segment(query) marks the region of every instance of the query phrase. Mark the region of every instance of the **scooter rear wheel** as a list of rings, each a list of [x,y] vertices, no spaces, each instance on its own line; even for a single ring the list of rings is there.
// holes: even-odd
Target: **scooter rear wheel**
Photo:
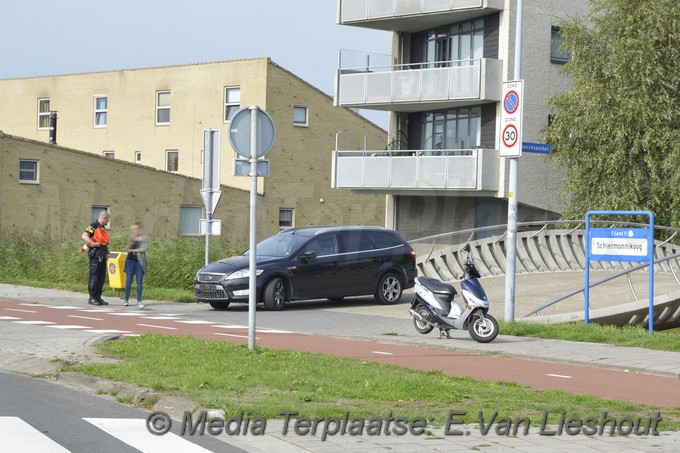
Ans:
[[[479,317],[475,317],[468,325],[468,330],[471,337],[478,342],[483,343],[488,343],[494,340],[497,336],[499,332],[499,328],[497,320],[493,316],[486,314],[483,319]]]
[[[422,334],[427,334],[431,332],[434,327],[425,320],[421,321],[414,317],[413,320],[415,329]],[[414,310],[418,314],[424,319],[427,319],[429,315],[427,309],[420,305]]]

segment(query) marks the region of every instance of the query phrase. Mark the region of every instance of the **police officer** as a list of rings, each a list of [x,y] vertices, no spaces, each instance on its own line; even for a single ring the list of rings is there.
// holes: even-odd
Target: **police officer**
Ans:
[[[104,282],[105,284],[108,249],[108,244],[111,238],[106,231],[105,226],[110,221],[110,214],[106,211],[101,211],[96,221],[89,225],[81,237],[90,248],[88,252],[89,258],[89,275],[88,284],[89,298],[88,303],[92,305],[109,305],[101,298]]]

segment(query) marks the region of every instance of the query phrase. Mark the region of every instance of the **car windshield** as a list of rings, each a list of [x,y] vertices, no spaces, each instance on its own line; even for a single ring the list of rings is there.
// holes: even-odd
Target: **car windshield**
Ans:
[[[257,256],[270,256],[281,257],[288,256],[295,251],[307,241],[310,237],[291,234],[282,235],[278,234],[268,238],[257,244]],[[249,255],[250,250],[246,250],[243,254],[245,256]]]

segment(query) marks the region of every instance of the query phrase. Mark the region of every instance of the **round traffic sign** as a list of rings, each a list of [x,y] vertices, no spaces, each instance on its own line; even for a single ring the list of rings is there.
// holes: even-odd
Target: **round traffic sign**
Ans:
[[[519,96],[517,92],[513,91],[509,91],[506,95],[504,99],[503,106],[505,111],[509,114],[514,114],[519,107]]]
[[[268,113],[257,106],[253,106],[240,109],[231,117],[229,127],[229,141],[236,152],[241,156],[245,158],[250,158],[252,153],[258,158],[264,156],[272,148],[276,135],[274,123]],[[252,115],[255,115],[256,142],[254,151],[251,149]]]
[[[508,124],[504,129],[502,135],[502,140],[505,147],[512,148],[517,142],[518,135],[516,127],[512,124]]]

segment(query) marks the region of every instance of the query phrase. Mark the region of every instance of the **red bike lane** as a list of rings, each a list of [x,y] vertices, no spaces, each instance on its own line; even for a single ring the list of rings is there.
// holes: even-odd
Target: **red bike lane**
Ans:
[[[531,388],[545,390],[558,390],[663,407],[680,407],[680,381],[672,377],[564,363],[471,353],[442,348],[409,345],[394,342],[350,339],[268,329],[257,329],[256,342],[258,346],[323,354],[393,364],[420,370],[437,370],[453,376],[464,376],[487,381],[510,382]],[[149,310],[99,308],[57,307],[0,300],[0,322],[16,322],[43,328],[86,331],[95,334],[130,335],[152,333],[200,338],[244,344],[248,344],[248,327],[214,322],[182,318],[178,316],[157,314]]]

